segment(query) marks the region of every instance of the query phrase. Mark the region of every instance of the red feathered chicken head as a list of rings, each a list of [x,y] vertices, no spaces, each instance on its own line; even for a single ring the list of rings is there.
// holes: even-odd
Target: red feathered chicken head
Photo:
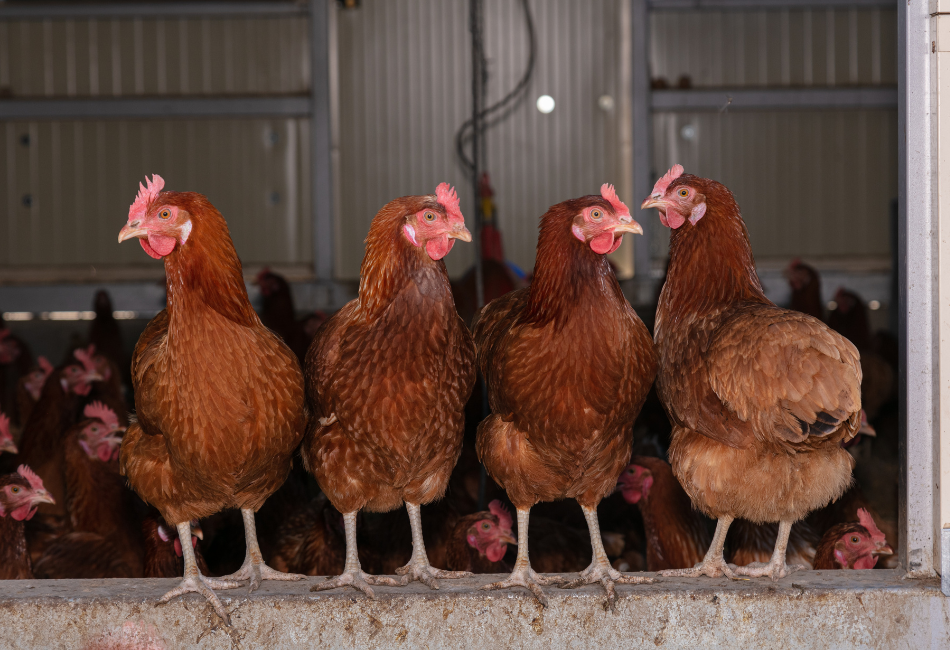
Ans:
[[[26,465],[20,465],[16,473],[0,477],[0,517],[10,516],[17,521],[29,520],[35,513],[38,505],[43,503],[54,504],[54,499],[45,488],[42,479],[37,475]]]
[[[612,253],[617,250],[622,242],[623,234],[627,232],[638,234],[643,234],[642,227],[632,218],[626,205],[619,199],[613,186],[605,183],[601,188],[601,196],[610,208],[607,208],[599,201],[585,207],[574,218],[571,230],[573,235],[580,241],[588,245],[595,253],[602,254]]]
[[[138,238],[142,247],[148,255],[156,259],[160,259],[168,255],[178,246],[186,244],[192,229],[191,217],[186,211],[173,204],[165,204],[162,200],[164,181],[159,175],[155,174],[150,181],[146,178],[146,187],[140,183],[138,195],[129,210],[128,222],[121,230],[117,238],[120,243],[131,238]]]
[[[499,562],[504,556],[507,549],[507,544],[518,544],[512,534],[512,519],[510,514],[499,500],[493,500],[489,505],[489,513],[483,513],[487,515],[468,528],[466,535],[466,540],[469,545],[477,550],[482,557],[486,557],[492,562]]]
[[[651,471],[645,467],[635,464],[631,464],[626,467],[624,471],[618,479],[617,488],[620,490],[624,500],[631,504],[635,504],[640,503],[641,499],[648,498],[654,479]]]
[[[423,247],[430,258],[434,260],[440,260],[450,251],[454,244],[454,239],[470,242],[472,238],[464,223],[464,218],[459,207],[459,200],[455,191],[448,183],[442,183],[436,188],[435,198],[441,210],[426,208],[408,216],[403,227],[403,232],[406,238],[413,246]]]
[[[678,164],[672,167],[664,176],[657,181],[650,196],[641,203],[641,210],[654,207],[658,209],[662,224],[673,229],[679,229],[688,220],[694,227],[706,213],[706,197],[694,183],[697,178],[689,175],[684,176],[684,168]]]

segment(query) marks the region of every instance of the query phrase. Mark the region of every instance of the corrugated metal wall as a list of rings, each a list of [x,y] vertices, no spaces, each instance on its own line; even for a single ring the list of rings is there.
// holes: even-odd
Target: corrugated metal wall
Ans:
[[[47,267],[63,266],[62,280],[70,279],[80,266],[140,265],[160,271],[160,265],[143,257],[137,247],[117,246],[115,238],[144,174],[160,173],[169,189],[199,191],[207,195],[228,221],[238,252],[246,264],[304,265],[312,263],[308,119],[205,119],[201,120],[67,121],[6,122],[0,128],[0,278],[22,278],[24,268]],[[0,95],[17,98],[42,97],[298,94],[309,91],[309,20],[299,18],[0,21]]]
[[[890,203],[897,195],[897,110],[809,110],[754,112],[725,109],[727,93],[723,93],[724,112],[660,113],[654,114],[653,166],[657,177],[678,162],[689,172],[721,181],[735,193],[747,222],[755,253],[763,262],[775,257],[775,263],[796,256],[831,259],[846,265],[858,258],[876,258],[886,266],[890,256]],[[877,86],[897,84],[896,11],[881,9],[800,10],[660,12],[651,13],[651,72],[654,87],[714,87]],[[654,256],[666,258],[669,231],[656,228],[651,245]]]
[[[438,0],[364,0],[358,9],[336,11],[339,49],[339,86],[338,245],[337,272],[341,278],[358,278],[361,246],[373,215],[390,199],[407,194],[431,193],[441,180],[457,185],[465,215],[472,216],[472,193],[454,152],[454,132],[471,113],[469,3]],[[527,100],[487,134],[487,168],[492,177],[506,256],[527,271],[533,268],[539,217],[553,204],[582,194],[597,193],[602,182],[615,183],[622,199],[632,201],[629,180],[623,175],[618,122],[621,111],[620,11],[624,0],[531,0],[538,40],[537,63]],[[521,5],[511,0],[485,0],[485,51],[489,61],[488,104],[498,100],[516,84],[527,61],[528,45]],[[473,246],[457,246],[446,259],[450,272],[457,274],[473,263]],[[554,112],[545,116],[537,111],[534,100],[546,93],[557,101]],[[598,108],[598,97],[612,95],[618,104],[611,113]]]
[[[897,84],[896,9],[796,9],[751,11],[657,11],[650,14],[651,77],[675,87],[685,75],[691,87],[746,86],[885,85]]]

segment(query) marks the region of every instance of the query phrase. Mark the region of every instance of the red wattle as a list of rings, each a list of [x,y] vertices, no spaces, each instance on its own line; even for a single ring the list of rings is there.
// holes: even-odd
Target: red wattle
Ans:
[[[174,250],[176,243],[175,238],[156,234],[149,234],[148,241],[150,247],[159,257],[163,257],[169,254]]]
[[[866,555],[868,556],[863,556],[856,560],[854,564],[854,568],[859,570],[872,569],[875,567],[878,559],[876,556]]]
[[[615,239],[612,247],[607,254],[615,252],[619,248],[622,243],[622,235],[618,235]]]
[[[495,542],[486,549],[486,557],[492,562],[499,562],[504,556],[506,551],[507,545],[501,542]]]
[[[440,237],[427,241],[425,247],[427,252],[431,259],[436,260],[440,260],[450,251],[454,244],[455,239],[450,239],[447,235],[443,234]]]
[[[614,237],[613,232],[603,232],[592,239],[589,244],[591,249],[598,254],[605,254],[611,250],[614,244]]]
[[[37,509],[28,504],[15,509],[11,513],[12,518],[17,521],[22,521],[31,519]]]
[[[667,217],[665,225],[673,229],[677,229],[685,223],[686,219],[682,216],[674,211],[667,214]]]
[[[143,239],[139,239],[140,244],[144,251],[151,257],[157,259],[161,259],[162,256],[158,254],[152,249],[147,240]]]
[[[178,557],[182,557],[183,554],[181,545],[180,540],[179,538],[175,538],[174,541],[174,548],[175,552]]]

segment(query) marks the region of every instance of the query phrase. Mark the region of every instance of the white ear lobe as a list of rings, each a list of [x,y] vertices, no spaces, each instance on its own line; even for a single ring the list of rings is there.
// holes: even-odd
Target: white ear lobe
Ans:
[[[180,243],[185,244],[189,237],[192,230],[192,222],[189,220],[182,225],[180,232]]]
[[[690,223],[694,225],[705,215],[706,209],[706,203],[704,202],[695,206],[691,211],[689,219]]]

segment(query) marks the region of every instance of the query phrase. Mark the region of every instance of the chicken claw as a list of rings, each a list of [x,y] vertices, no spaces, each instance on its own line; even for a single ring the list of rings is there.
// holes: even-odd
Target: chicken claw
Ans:
[[[349,586],[361,591],[371,598],[376,598],[375,594],[370,585],[396,586],[404,586],[407,582],[384,576],[376,576],[364,573],[358,566],[354,569],[346,569],[341,575],[310,587],[311,593]]]
[[[249,580],[248,595],[256,590],[263,580],[296,581],[306,577],[301,574],[284,573],[273,569],[265,565],[257,540],[254,510],[242,509],[242,515],[245,527],[247,551],[245,560],[241,567],[234,573],[220,579],[225,580],[234,580],[238,581]]]
[[[458,579],[472,576],[472,573],[464,571],[451,571],[434,568],[429,563],[425,549],[422,531],[420,506],[407,501],[405,504],[409,515],[413,541],[413,551],[409,562],[405,566],[395,569],[398,575],[403,576],[401,584],[405,585],[412,581],[418,580],[432,589],[438,590],[437,578],[446,579]]]
[[[715,559],[706,558],[692,568],[659,571],[659,575],[663,577],[695,577],[706,576],[714,578],[724,576],[734,580],[738,579],[734,572],[736,566],[727,564],[721,556]]]
[[[174,598],[189,593],[197,593],[203,596],[213,607],[218,615],[226,625],[230,627],[230,620],[228,612],[212,589],[233,589],[238,588],[242,585],[235,581],[207,578],[198,573],[194,575],[187,575],[179,586],[168,592],[159,599],[158,603],[163,604],[167,603]]]
[[[544,607],[549,606],[546,597],[541,589],[540,585],[547,585],[562,586],[567,582],[564,578],[557,576],[541,576],[528,566],[516,567],[508,579],[482,586],[479,590],[490,590],[505,589],[519,586],[527,589],[532,592],[537,599]]]
[[[792,525],[792,521],[780,521],[775,547],[769,563],[754,563],[733,569],[739,575],[753,577],[763,577],[767,576],[776,581],[789,575],[795,571],[809,569],[805,565],[786,565],[786,552],[788,539]]]
[[[586,585],[601,583],[607,592],[607,603],[611,611],[615,611],[617,595],[614,587],[615,583],[626,584],[648,584],[656,582],[655,578],[636,576],[626,576],[609,565],[605,559],[601,562],[595,561],[579,574],[579,578],[559,586],[564,589],[571,589]]]

